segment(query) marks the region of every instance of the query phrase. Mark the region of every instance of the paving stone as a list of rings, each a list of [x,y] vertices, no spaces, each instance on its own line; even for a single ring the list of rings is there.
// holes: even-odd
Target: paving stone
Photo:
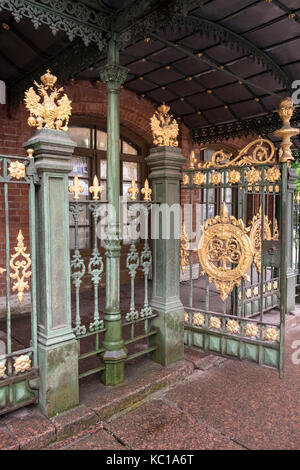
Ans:
[[[119,418],[113,420],[107,425],[114,435],[120,439],[130,447],[136,450],[151,449],[166,449],[180,450],[207,449],[224,449],[241,450],[242,448],[225,436],[213,431],[207,426],[200,423],[193,417],[183,413],[171,406],[161,400],[153,400],[146,403],[135,410],[128,413]]]
[[[36,408],[34,410],[22,415],[21,412],[26,410],[19,410],[19,413],[14,413],[7,416],[5,424],[10,432],[18,443],[21,450],[22,449],[41,449],[56,439],[55,428],[49,419],[44,416]]]
[[[205,370],[209,369],[212,367],[219,365],[225,361],[226,359],[219,356],[204,352],[199,351],[186,347],[185,350],[185,359],[191,361],[196,369]]]
[[[6,426],[0,426],[0,450],[18,450],[19,448],[19,444]]]
[[[56,431],[56,436],[58,440],[63,439],[71,435],[79,432],[83,430],[96,423],[98,419],[98,417],[94,412],[83,405],[78,406],[51,419],[51,421],[55,427]]]

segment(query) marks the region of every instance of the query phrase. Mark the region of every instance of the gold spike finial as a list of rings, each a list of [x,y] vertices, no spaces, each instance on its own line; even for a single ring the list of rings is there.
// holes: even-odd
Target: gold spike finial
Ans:
[[[146,179],[144,185],[144,186],[141,191],[141,192],[144,196],[144,200],[147,201],[151,201],[151,198],[152,190],[153,189],[149,188],[149,184],[148,179]]]
[[[130,200],[131,200],[135,201],[137,198],[137,194],[139,193],[139,189],[137,187],[135,179],[133,178],[131,182],[131,186],[129,187],[128,192],[130,195]]]
[[[74,198],[75,200],[79,200],[79,193],[83,193],[84,189],[84,186],[80,185],[78,176],[76,175],[75,174],[73,181],[73,185],[71,186],[69,186],[69,191],[70,193],[74,193]]]
[[[99,185],[99,181],[96,175],[95,174],[93,181],[93,185],[89,187],[89,191],[92,195],[93,193],[93,200],[99,200],[99,196],[102,192],[103,188]]]
[[[195,156],[195,152],[193,151],[191,151],[189,159],[190,163],[190,167],[188,168],[193,169],[195,168],[195,164],[197,163],[197,160]]]

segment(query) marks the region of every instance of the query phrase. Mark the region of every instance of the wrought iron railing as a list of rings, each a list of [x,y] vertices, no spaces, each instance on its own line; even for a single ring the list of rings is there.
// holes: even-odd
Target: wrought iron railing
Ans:
[[[35,185],[38,181],[31,152],[29,152],[30,158],[0,155],[0,180],[1,220],[2,224],[1,233],[0,271],[2,299],[5,307],[4,315],[0,320],[0,327],[2,334],[0,341],[1,345],[0,356],[0,414],[4,413],[37,401],[37,393],[30,388],[31,380],[37,376],[38,365],[37,348],[37,316],[36,293],[36,229],[35,206]],[[18,316],[13,313],[13,301],[22,304],[26,292],[30,292],[30,303],[29,307],[30,315],[23,313]]]

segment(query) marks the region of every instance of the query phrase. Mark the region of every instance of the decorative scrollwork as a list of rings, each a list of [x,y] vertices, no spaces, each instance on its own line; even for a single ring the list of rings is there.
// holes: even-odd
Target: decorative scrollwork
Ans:
[[[189,252],[188,247],[189,242],[185,229],[185,224],[183,224],[182,227],[181,237],[180,246],[180,262],[181,270],[182,274],[184,274],[186,266],[190,265],[189,264]]]
[[[259,273],[261,272],[261,261],[262,239],[262,208],[260,205],[259,211],[253,218],[250,223],[250,225],[248,229],[250,238],[254,251],[254,262]],[[264,240],[272,240],[271,228],[270,227],[271,223],[268,218],[268,216],[264,215]]]
[[[253,258],[253,248],[242,220],[238,220],[233,216],[228,216],[228,211],[225,203],[223,203],[220,215],[215,216],[214,219],[207,219],[204,227],[203,234],[199,242],[198,255],[203,272],[207,274],[210,282],[214,282],[222,300],[224,301],[235,285],[239,286],[242,278],[248,279],[247,272],[251,265]]]
[[[219,150],[214,153],[210,161],[202,162],[198,163],[198,168],[222,168],[232,166],[257,165],[275,162],[275,148],[272,142],[266,139],[261,138],[253,141],[248,144],[234,157],[231,153],[227,153],[223,150]]]
[[[26,252],[26,248],[24,244],[24,238],[21,230],[20,229],[17,238],[18,243],[16,247],[14,248],[15,252],[10,259],[10,267],[14,272],[10,273],[10,278],[16,281],[13,284],[12,291],[18,291],[17,297],[20,303],[22,302],[24,295],[24,290],[29,290],[29,284],[27,280],[31,277],[31,271],[29,271],[31,264],[30,254]],[[16,259],[20,256],[21,260]]]

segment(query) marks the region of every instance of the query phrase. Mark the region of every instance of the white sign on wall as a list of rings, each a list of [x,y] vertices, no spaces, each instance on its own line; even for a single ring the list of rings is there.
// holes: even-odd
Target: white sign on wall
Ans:
[[[0,104],[6,104],[6,86],[4,81],[0,80]]]

